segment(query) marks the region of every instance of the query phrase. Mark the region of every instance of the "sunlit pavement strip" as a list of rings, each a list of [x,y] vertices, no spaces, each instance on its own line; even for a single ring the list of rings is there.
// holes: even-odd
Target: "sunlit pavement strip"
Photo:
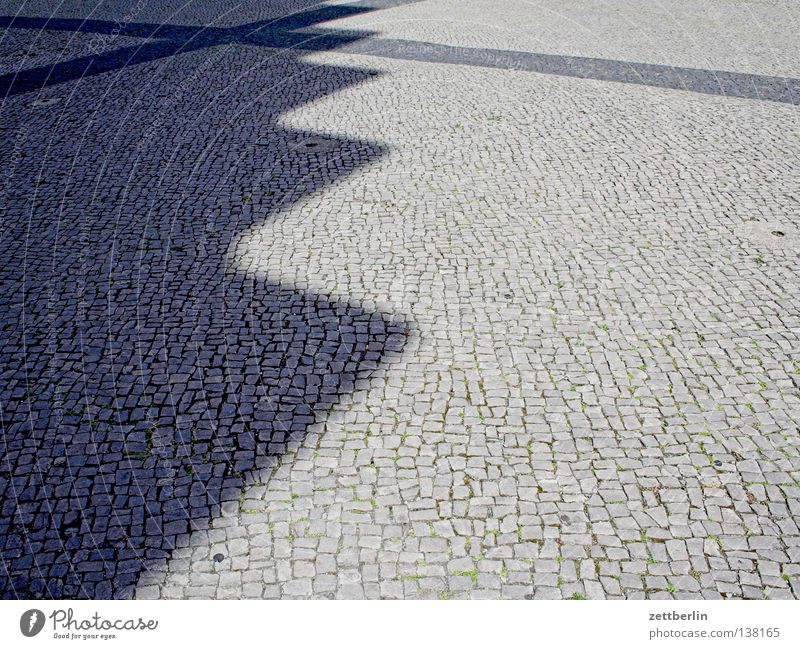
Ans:
[[[0,590],[5,597],[276,598],[800,598],[800,215],[798,94],[800,13],[794,2],[674,1],[645,6],[632,0],[373,2],[337,10],[303,2],[196,2],[190,3],[105,3],[80,27],[89,10],[71,5],[46,25],[52,3],[4,3],[0,66],[4,91],[0,327]],[[94,52],[104,68],[80,80],[69,63]],[[157,43],[141,25],[185,26]],[[221,29],[194,36],[190,27],[212,23]],[[294,11],[309,18],[264,24]],[[315,46],[295,35],[318,34]]]

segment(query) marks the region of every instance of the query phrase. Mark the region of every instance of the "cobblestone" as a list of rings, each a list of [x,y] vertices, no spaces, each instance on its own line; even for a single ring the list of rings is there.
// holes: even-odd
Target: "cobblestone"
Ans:
[[[88,24],[74,2],[45,25],[51,3],[27,2],[0,49],[4,175],[0,265],[0,591],[4,597],[185,598],[708,598],[800,598],[800,268],[793,238],[798,226],[798,15],[790,2],[771,0],[743,9],[736,2],[675,1],[687,39],[661,10],[632,2],[544,2],[550,13],[510,0],[499,10],[477,0],[381,1],[317,5],[309,1],[223,3],[197,0],[174,12],[174,3],[103,2]],[[91,55],[95,63],[81,79],[76,63]],[[19,14],[18,2],[1,2],[4,16]]]

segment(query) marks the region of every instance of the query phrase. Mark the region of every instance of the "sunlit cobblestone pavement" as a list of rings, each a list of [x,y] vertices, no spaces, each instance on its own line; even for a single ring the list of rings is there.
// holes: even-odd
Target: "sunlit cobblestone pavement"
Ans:
[[[800,11],[793,0],[640,3],[632,0],[446,0],[331,3],[198,1],[52,2],[0,2],[2,205],[0,232],[0,591],[4,597],[175,598],[800,598],[800,120]]]

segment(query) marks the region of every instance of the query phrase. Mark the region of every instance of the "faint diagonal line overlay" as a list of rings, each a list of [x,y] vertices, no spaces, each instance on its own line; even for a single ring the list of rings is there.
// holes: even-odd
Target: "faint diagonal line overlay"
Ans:
[[[107,72],[185,52],[236,42],[273,49],[290,49],[309,52],[335,50],[340,52],[414,61],[463,65],[530,72],[591,80],[608,81],[723,96],[761,100],[797,105],[800,101],[800,79],[717,70],[690,68],[609,59],[446,45],[420,41],[372,38],[368,32],[335,30],[295,31],[321,22],[343,18],[366,11],[360,4],[329,6],[280,19],[224,28],[214,27],[131,23],[123,27],[113,21],[0,16],[0,27],[118,35],[154,39],[152,43],[121,48],[108,52],[0,76],[0,92],[5,96],[36,91],[44,87]]]
[[[456,64],[531,72],[593,80],[617,82],[725,96],[772,101],[797,105],[800,101],[800,79],[733,72],[680,67],[606,59],[504,50],[461,47],[414,41],[375,39],[343,46],[339,51],[399,59]]]

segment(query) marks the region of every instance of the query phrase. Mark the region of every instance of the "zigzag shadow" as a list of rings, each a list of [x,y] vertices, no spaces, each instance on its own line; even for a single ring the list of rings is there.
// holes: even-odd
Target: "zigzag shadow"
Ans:
[[[235,267],[228,255],[237,236],[311,193],[330,186],[384,154],[381,145],[336,136],[318,153],[294,146],[312,133],[285,128],[277,122],[281,114],[375,77],[373,71],[346,67],[310,65],[285,52],[265,65],[263,49],[234,47],[202,77],[205,82],[175,86],[204,63],[197,55],[177,57],[110,77],[97,76],[80,84],[81,91],[59,114],[61,129],[53,130],[47,113],[28,118],[23,105],[12,115],[20,126],[33,129],[17,167],[0,250],[0,407],[0,567],[0,592],[4,598],[129,598],[142,571],[165,561],[192,531],[208,527],[223,507],[236,506],[248,472],[260,469],[292,439],[299,441],[321,414],[401,351],[412,325],[352,301],[281,285]],[[147,101],[137,101],[130,88],[146,89]]]

